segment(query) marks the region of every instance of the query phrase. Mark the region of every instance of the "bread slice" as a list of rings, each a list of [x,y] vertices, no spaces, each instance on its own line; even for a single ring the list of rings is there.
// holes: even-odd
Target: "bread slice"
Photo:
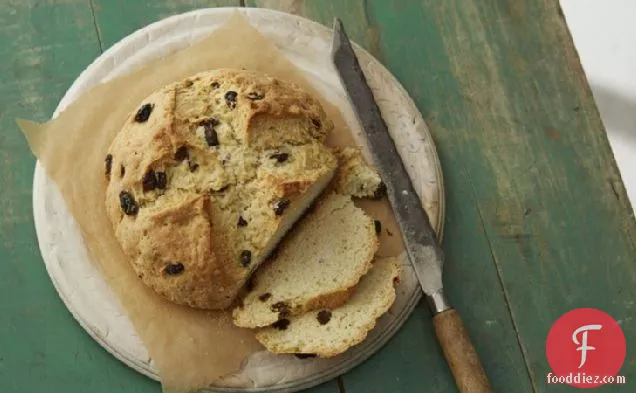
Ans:
[[[350,197],[334,194],[330,194],[318,204],[315,210],[300,221],[287,239],[283,241],[275,257],[261,267],[255,274],[252,289],[246,296],[240,306],[234,309],[233,315],[234,323],[239,327],[253,328],[269,326],[283,317],[299,315],[311,310],[322,308],[334,308],[343,304],[350,296],[353,288],[364,274],[371,268],[373,257],[379,246],[373,219],[354,205]]]
[[[378,198],[384,196],[386,190],[384,184],[375,168],[366,163],[360,149],[348,147],[341,149],[337,149],[335,152],[338,159],[338,169],[336,177],[334,181],[335,187],[335,191],[343,195],[348,195],[357,198]]]
[[[331,310],[313,311],[297,317],[291,317],[278,321],[274,327],[268,327],[257,332],[256,337],[268,350],[275,353],[302,354],[307,356],[332,357],[344,352],[349,348],[363,341],[369,332],[375,325],[378,318],[390,309],[396,297],[395,287],[399,281],[400,269],[398,262],[395,258],[384,258],[375,260],[372,268],[367,275],[362,278],[352,297],[341,307]]]

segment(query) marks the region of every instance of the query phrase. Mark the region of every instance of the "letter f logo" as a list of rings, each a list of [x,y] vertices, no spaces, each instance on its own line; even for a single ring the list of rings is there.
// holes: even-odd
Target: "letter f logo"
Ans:
[[[572,339],[575,344],[580,345],[576,350],[581,352],[581,362],[578,368],[580,369],[585,364],[586,360],[586,355],[588,350],[594,350],[597,348],[587,345],[588,341],[588,331],[593,330],[600,330],[602,327],[602,325],[586,325],[582,326],[575,330],[572,336]],[[581,342],[577,339],[577,335],[582,332],[582,338]]]

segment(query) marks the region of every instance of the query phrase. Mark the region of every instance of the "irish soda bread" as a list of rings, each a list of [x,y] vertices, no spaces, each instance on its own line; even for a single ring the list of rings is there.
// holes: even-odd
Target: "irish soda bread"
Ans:
[[[396,297],[395,288],[399,280],[400,268],[396,259],[392,258],[376,259],[372,269],[362,278],[353,295],[343,306],[332,310],[326,309],[310,312],[297,317],[290,317],[280,321],[274,326],[263,329],[257,333],[256,338],[270,351],[276,353],[286,353],[303,354],[307,356],[330,357],[343,353],[349,348],[363,341],[369,332],[375,325],[378,318],[389,310]]]
[[[175,303],[206,309],[221,309],[229,307],[248,278],[331,179],[337,164],[336,157],[323,144],[333,126],[318,101],[294,85],[255,73],[235,70],[217,70],[198,74],[163,88],[147,97],[130,116],[112,143],[104,163],[107,180],[106,207],[117,237],[139,277],[156,292]]]
[[[358,198],[378,198],[384,196],[386,190],[384,184],[375,168],[366,163],[360,149],[347,147],[348,148],[339,149],[335,152],[338,159],[338,168],[335,180],[335,191],[343,195],[348,195]]]
[[[319,308],[334,308],[343,304],[350,296],[353,288],[370,268],[375,253],[379,245],[373,220],[353,204],[351,197],[332,194],[319,203],[314,211],[297,224],[290,236],[283,241],[276,255],[255,273],[253,287],[233,313],[235,324],[241,327],[256,328],[270,325],[285,317],[297,315]]]

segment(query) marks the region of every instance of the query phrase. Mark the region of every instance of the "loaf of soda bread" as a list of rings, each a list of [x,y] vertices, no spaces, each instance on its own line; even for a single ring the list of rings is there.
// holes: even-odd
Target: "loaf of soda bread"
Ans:
[[[203,309],[222,309],[230,307],[246,281],[333,177],[337,164],[334,154],[323,144],[333,125],[316,99],[296,86],[258,73],[236,70],[215,70],[198,74],[160,89],[148,96],[130,116],[114,139],[105,158],[106,208],[117,238],[140,279],[157,293],[175,303]]]

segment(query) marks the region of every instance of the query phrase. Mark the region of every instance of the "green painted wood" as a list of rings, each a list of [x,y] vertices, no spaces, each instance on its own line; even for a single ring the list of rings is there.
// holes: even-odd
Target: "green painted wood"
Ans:
[[[233,6],[240,6],[240,0],[90,0],[93,8],[103,51],[126,36],[147,25],[167,17],[196,9]]]
[[[412,95],[429,124],[437,142],[446,182],[448,212],[445,243],[448,259],[445,275],[449,295],[465,318],[496,391],[573,391],[567,386],[546,386],[546,375],[550,370],[545,357],[545,339],[552,323],[562,314],[576,307],[597,307],[621,322],[628,342],[628,357],[621,372],[629,380],[636,378],[634,303],[636,295],[636,231],[633,214],[618,173],[599,115],[556,0],[493,1],[454,0],[394,1],[371,0],[325,3],[294,1],[281,6],[330,26],[333,15],[342,17],[353,38],[364,45],[392,71]],[[415,324],[428,327],[428,323],[411,321],[384,351],[345,378],[346,391],[410,392],[427,385],[431,391],[454,391],[450,386],[426,382],[409,365],[424,362],[420,352],[432,349],[427,337],[419,344]],[[500,288],[484,288],[493,274],[498,275],[514,326],[497,310]],[[520,363],[514,335],[516,330],[531,383]],[[598,390],[609,392],[632,392],[634,387],[613,385]],[[396,350],[404,339],[404,348],[422,347],[409,353]],[[270,5],[257,1],[249,5]],[[497,299],[483,299],[486,293]]]
[[[3,59],[0,63],[0,269],[5,273],[0,276],[0,367],[0,392],[11,393],[91,392],[96,393],[125,392],[137,393],[158,391],[158,385],[139,378],[138,374],[117,361],[84,332],[61,302],[47,274],[39,252],[32,216],[32,181],[35,161],[24,138],[15,124],[15,117],[30,118],[42,121],[50,118],[59,100],[75,78],[100,52],[89,4],[84,0],[46,1],[23,0],[19,1],[5,1],[0,4],[0,53]]]

